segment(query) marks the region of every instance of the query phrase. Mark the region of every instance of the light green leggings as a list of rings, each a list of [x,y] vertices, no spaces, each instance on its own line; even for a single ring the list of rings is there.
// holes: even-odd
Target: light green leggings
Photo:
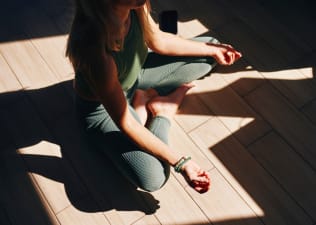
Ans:
[[[105,153],[113,162],[126,178],[136,186],[147,191],[155,191],[162,187],[168,179],[170,172],[170,167],[167,163],[160,160],[140,149],[119,130],[102,105],[98,103],[84,100],[77,96],[76,100],[77,110],[80,119],[84,124],[88,139],[97,148]],[[182,84],[198,79],[208,74],[216,64],[214,58],[186,57],[173,57],[160,55],[150,52],[137,81],[131,89],[126,92],[126,97],[129,104],[130,111],[139,122],[140,120],[130,103],[136,89],[144,89],[153,88],[161,95],[166,95]],[[168,134],[170,126],[170,122],[167,118],[161,117],[154,117],[151,121],[147,128],[150,131],[164,142],[168,144]],[[216,39],[208,37],[200,37],[195,40],[206,42],[218,42]]]

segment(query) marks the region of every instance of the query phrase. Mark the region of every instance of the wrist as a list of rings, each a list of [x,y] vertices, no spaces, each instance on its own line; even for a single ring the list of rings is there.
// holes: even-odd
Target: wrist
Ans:
[[[215,57],[213,56],[217,55],[218,51],[217,45],[216,47],[213,43],[204,43],[206,44],[206,48],[205,49],[206,53],[205,55],[209,57]]]
[[[189,157],[181,157],[178,161],[174,166],[174,168],[175,172],[180,173],[183,169],[186,164],[191,160],[191,159],[190,155]]]

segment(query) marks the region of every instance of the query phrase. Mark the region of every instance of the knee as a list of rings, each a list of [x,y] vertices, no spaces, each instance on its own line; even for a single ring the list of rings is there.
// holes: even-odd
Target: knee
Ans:
[[[158,181],[152,181],[149,183],[139,185],[139,189],[140,188],[148,192],[153,192],[158,190],[162,188],[166,183],[168,179],[167,177],[166,179]]]
[[[140,188],[146,191],[151,192],[157,191],[163,187],[166,183],[169,178],[169,177],[164,178],[166,179],[162,179],[158,181],[157,180],[153,181],[149,182],[151,183],[141,184],[139,188]]]
[[[161,171],[154,171],[144,174],[143,175],[140,180],[138,187],[144,190],[149,192],[153,192],[158,190],[162,188],[165,185],[169,178],[170,174],[170,168],[168,167]]]
[[[130,181],[136,186],[146,191],[151,192],[158,190],[164,186],[168,179],[170,175],[170,166],[165,162],[159,160],[155,157],[149,154],[142,151],[131,151],[122,154],[124,160],[118,164],[121,170]]]

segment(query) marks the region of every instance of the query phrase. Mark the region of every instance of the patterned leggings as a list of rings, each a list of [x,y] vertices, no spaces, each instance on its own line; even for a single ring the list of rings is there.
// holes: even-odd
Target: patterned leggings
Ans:
[[[113,162],[126,178],[136,186],[147,191],[155,191],[162,187],[168,179],[170,174],[170,167],[166,162],[162,161],[140,149],[119,130],[105,109],[102,104],[84,100],[77,96],[76,99],[76,105],[79,118],[85,128],[89,142],[96,148],[106,154]],[[210,57],[206,58],[196,57],[179,57],[163,56],[150,52],[137,81],[131,89],[126,92],[126,97],[129,104],[129,109],[133,116],[140,122],[139,118],[130,103],[132,99],[136,89],[144,89],[153,88],[161,95],[166,95],[182,84],[198,79],[208,74],[216,64],[215,60]],[[153,118],[147,128],[150,131],[164,142],[168,144],[168,134],[170,126],[170,121],[164,117],[158,116]],[[200,41],[218,43],[216,39],[209,37],[200,37],[194,39]]]

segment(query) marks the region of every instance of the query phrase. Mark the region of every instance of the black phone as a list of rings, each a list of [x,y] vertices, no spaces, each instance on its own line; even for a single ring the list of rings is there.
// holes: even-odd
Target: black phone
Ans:
[[[178,30],[177,25],[178,18],[178,14],[176,10],[169,10],[165,11],[162,11],[159,15],[159,28],[163,31],[175,34],[177,34]]]

